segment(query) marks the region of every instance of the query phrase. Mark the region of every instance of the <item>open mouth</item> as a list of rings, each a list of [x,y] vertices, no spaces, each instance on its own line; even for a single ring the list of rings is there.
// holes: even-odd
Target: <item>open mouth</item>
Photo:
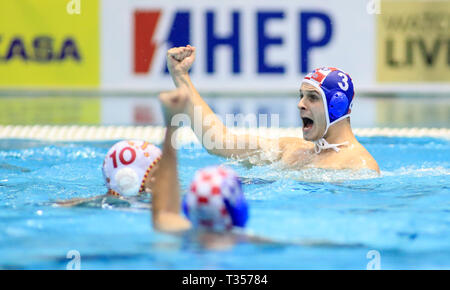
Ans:
[[[302,118],[303,124],[303,130],[305,131],[311,129],[313,125],[314,121],[312,119],[305,117]]]

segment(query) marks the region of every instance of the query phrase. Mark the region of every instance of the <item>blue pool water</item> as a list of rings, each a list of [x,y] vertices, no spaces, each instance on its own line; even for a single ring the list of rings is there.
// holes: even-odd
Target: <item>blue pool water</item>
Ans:
[[[151,227],[151,217],[147,210],[120,206],[63,208],[53,206],[53,201],[79,197],[88,197],[105,193],[100,165],[112,142],[72,143],[48,143],[18,140],[0,140],[0,269],[65,269],[71,259],[66,257],[69,251],[76,250],[81,254],[81,269],[366,269],[368,263],[373,262],[373,256],[366,256],[371,249],[379,252],[381,269],[450,269],[450,141],[430,138],[358,138],[379,163],[382,173],[380,178],[373,178],[365,173],[343,173],[339,175],[326,171],[287,172],[279,169],[276,165],[248,168],[208,154],[203,149],[187,147],[179,151],[179,167],[182,186],[186,188],[196,170],[206,165],[226,163],[237,171],[244,180],[244,190],[250,204],[250,218],[248,229],[251,233],[271,239],[278,243],[259,245],[241,244],[224,251],[209,251],[192,241],[155,232]],[[328,241],[330,246],[303,246],[295,244],[308,240]]]

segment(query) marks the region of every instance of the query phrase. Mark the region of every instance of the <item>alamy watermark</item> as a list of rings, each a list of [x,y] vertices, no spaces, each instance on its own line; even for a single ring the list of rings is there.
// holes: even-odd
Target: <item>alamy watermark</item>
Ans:
[[[366,255],[366,258],[371,260],[367,263],[366,269],[369,270],[380,270],[381,268],[381,256],[379,251],[374,250],[370,250]]]
[[[81,0],[70,0],[67,4],[66,9],[67,13],[71,15],[76,14],[81,14]]]
[[[369,0],[366,6],[366,10],[368,14],[381,14],[381,0]]]
[[[266,128],[279,128],[279,114],[225,114],[225,122],[220,116],[213,114],[208,114],[204,115],[202,106],[195,106],[193,110],[193,119],[188,114],[180,113],[175,115],[169,120],[171,126],[176,127],[186,126],[191,127],[200,142],[206,150],[219,149],[224,149],[231,150],[240,149],[253,150],[262,148],[261,139],[257,135],[240,134],[235,134],[232,132],[233,128],[256,128],[259,130]],[[180,128],[174,132],[171,141],[172,146],[176,149],[180,149],[177,141]],[[271,145],[271,150],[276,150],[278,144],[274,141]]]
[[[81,256],[78,250],[71,250],[67,252],[66,258],[71,260],[67,263],[66,268],[66,270],[80,270],[81,268]]]

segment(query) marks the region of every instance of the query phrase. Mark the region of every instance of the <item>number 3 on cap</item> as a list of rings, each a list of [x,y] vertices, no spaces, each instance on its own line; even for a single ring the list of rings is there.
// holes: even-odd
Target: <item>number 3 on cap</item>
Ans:
[[[344,91],[347,91],[349,87],[348,80],[348,79],[347,75],[341,72],[340,72],[337,74],[343,78],[342,80],[342,84],[341,82],[338,82],[339,87]]]
[[[133,163],[136,158],[136,153],[134,149],[130,147],[126,147],[122,149],[119,154],[119,158],[120,162],[124,165],[128,165],[132,163]],[[110,156],[112,159],[114,168],[117,168],[116,151],[114,151]],[[125,151],[130,151],[131,155],[131,157],[129,160],[125,160],[124,155]]]

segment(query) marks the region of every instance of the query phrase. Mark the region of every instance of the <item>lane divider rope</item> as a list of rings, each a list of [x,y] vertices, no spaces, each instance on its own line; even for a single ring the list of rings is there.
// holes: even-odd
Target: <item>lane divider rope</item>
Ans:
[[[153,143],[160,144],[163,139],[165,128],[160,126],[77,126],[79,125],[65,126],[35,125],[0,125],[0,139],[28,139],[48,141],[97,141],[127,139],[144,139]],[[361,137],[429,137],[450,139],[450,129],[444,128],[355,128],[354,132],[356,136]],[[231,128],[231,130],[237,134],[242,134],[247,133],[253,135],[264,136],[269,138],[286,137],[302,137],[302,130],[298,127],[292,128]],[[187,127],[182,127],[178,132],[177,141],[182,144],[191,143],[199,143],[193,131]]]

